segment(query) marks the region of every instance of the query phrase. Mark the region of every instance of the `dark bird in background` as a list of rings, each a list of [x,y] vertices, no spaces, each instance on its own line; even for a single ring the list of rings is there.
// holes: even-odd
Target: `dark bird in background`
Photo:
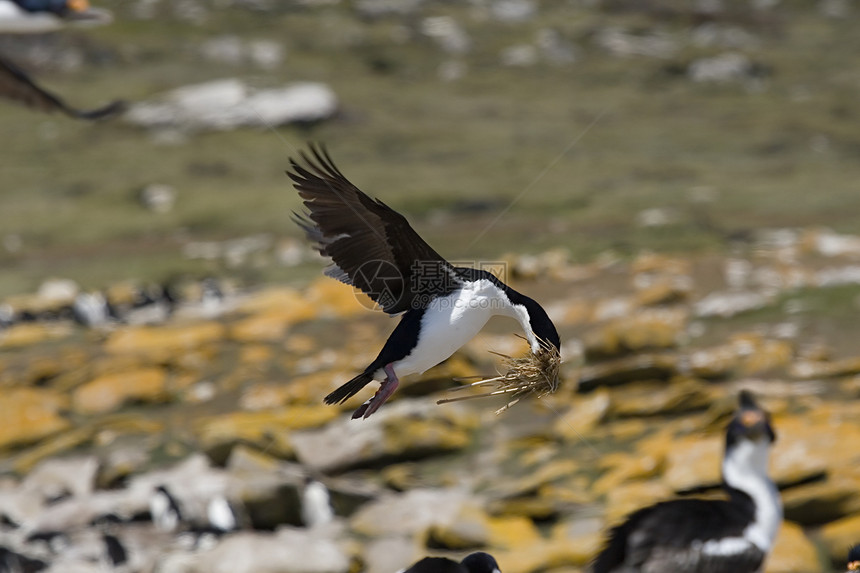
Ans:
[[[58,30],[68,23],[84,25],[97,25],[111,22],[113,18],[111,12],[105,9],[92,7],[87,0],[0,0],[0,31],[5,33],[24,34],[48,32]]]
[[[215,541],[225,535],[240,529],[239,518],[234,508],[223,495],[214,495],[206,502],[205,515],[188,515],[180,502],[173,493],[164,485],[159,485],[154,490],[149,500],[150,514],[152,522],[158,530],[168,532],[175,532],[187,542],[189,546],[199,548],[211,546]]]
[[[64,22],[83,22],[104,23],[113,19],[108,11],[91,7],[87,0],[0,0],[0,32],[11,32],[20,34],[37,33],[59,29]],[[118,100],[99,108],[84,110],[69,105],[60,97],[41,87],[20,67],[7,57],[0,54],[0,96],[24,105],[32,109],[43,112],[60,112],[75,119],[94,120],[109,118],[125,111],[127,104]],[[28,26],[29,21],[40,22]]]
[[[337,168],[324,148],[311,145],[309,154],[301,152],[302,162],[290,159],[292,170],[287,172],[308,210],[302,215],[294,213],[296,221],[319,252],[333,261],[324,274],[360,289],[389,315],[403,314],[401,319],[376,358],[364,371],[329,394],[325,399],[326,404],[342,403],[374,380],[382,380],[377,393],[354,412],[353,418],[369,417],[394,393],[402,376],[425,371],[446,359],[477,334],[491,317],[497,315],[516,319],[523,329],[533,353],[560,348],[560,340],[554,325],[542,307],[534,300],[514,290],[487,271],[453,266],[427,244],[411,227],[404,217],[379,200],[371,198],[356,187]]]
[[[462,561],[458,562],[444,557],[427,557],[420,560],[410,567],[402,571],[402,573],[501,573],[499,566],[493,556],[483,552],[475,552],[465,557]]]
[[[31,558],[6,548],[0,545],[0,573],[33,573],[44,570],[48,567],[48,563],[39,559]]]
[[[127,107],[124,101],[118,100],[102,107],[89,110],[83,110],[70,106],[57,96],[39,86],[22,70],[5,57],[0,56],[0,96],[15,101],[35,110],[45,112],[59,112],[76,119],[95,120],[108,118],[122,113]]]
[[[112,566],[117,567],[124,564],[128,561],[128,554],[126,549],[118,537],[110,533],[102,533],[102,538],[105,548],[105,555],[106,559]]]
[[[727,428],[724,457],[722,464],[723,487],[729,500],[680,499],[664,502],[636,511],[623,523],[610,531],[607,543],[592,565],[591,573],[656,573],[660,572],[691,573],[751,573],[759,571],[773,544],[783,516],[781,501],[776,487],[767,474],[768,458],[775,436],[767,413],[758,407],[751,394],[743,390],[740,395],[740,406]]]

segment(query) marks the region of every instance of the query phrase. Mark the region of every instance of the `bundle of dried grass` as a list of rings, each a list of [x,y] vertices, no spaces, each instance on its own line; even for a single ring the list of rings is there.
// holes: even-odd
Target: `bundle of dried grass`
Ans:
[[[436,404],[441,404],[472,399],[504,395],[510,395],[510,401],[504,406],[496,411],[498,415],[519,402],[522,397],[531,394],[536,394],[538,398],[554,392],[558,388],[561,359],[559,350],[550,344],[546,344],[537,354],[530,352],[528,356],[521,358],[515,358],[505,354],[490,351],[502,358],[507,370],[504,374],[491,378],[480,380],[451,391],[458,391],[470,388],[483,387],[487,386],[496,389],[489,392],[453,398],[438,400]]]

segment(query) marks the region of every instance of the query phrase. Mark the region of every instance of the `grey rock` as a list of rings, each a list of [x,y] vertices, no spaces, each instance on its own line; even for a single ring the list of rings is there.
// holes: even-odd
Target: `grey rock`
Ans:
[[[247,103],[251,111],[244,116],[243,120],[246,125],[266,127],[270,125],[279,125],[295,122],[310,122],[324,120],[334,115],[337,110],[338,102],[334,93],[326,84],[306,82],[294,84],[287,87],[262,90],[250,96]]]
[[[372,539],[364,548],[363,559],[367,573],[389,573],[403,570],[426,554],[426,549],[418,544],[414,537],[396,536],[390,536]]]
[[[176,197],[176,191],[172,186],[164,184],[150,184],[141,189],[139,196],[140,203],[149,210],[158,213],[166,213],[171,211],[175,203]]]
[[[471,40],[464,30],[455,19],[449,16],[437,16],[425,18],[421,24],[421,30],[424,35],[432,39],[446,52],[452,54],[459,55],[467,53],[471,47]]]
[[[441,409],[433,399],[402,399],[384,407],[372,417],[357,424],[348,417],[343,417],[320,430],[293,433],[292,439],[299,462],[318,471],[329,472],[386,460],[408,459],[437,452],[448,451],[453,447],[461,447],[447,442],[446,429],[455,428],[463,422],[464,410],[456,404],[450,404]],[[435,425],[439,431],[428,433],[423,440],[412,440],[410,444],[391,435],[400,426],[416,422],[421,421]]]
[[[534,65],[538,62],[539,54],[537,48],[530,44],[521,44],[506,48],[501,53],[500,58],[503,65],[513,67],[529,67]]]
[[[848,17],[852,12],[852,3],[848,0],[823,0],[818,3],[818,8],[821,14],[827,17],[835,19],[843,19]]]
[[[128,519],[146,511],[148,499],[137,495],[127,490],[110,490],[108,491],[98,491],[88,496],[68,498],[45,507],[41,512],[21,524],[23,530],[28,532],[41,531],[64,531],[82,528],[99,519],[108,516],[115,516],[121,519]]]
[[[822,269],[815,274],[814,281],[815,285],[821,287],[827,287],[852,284],[860,284],[860,265],[848,265],[839,267],[829,268]]]
[[[563,38],[559,32],[551,28],[543,28],[538,31],[535,42],[545,60],[554,65],[567,65],[575,62],[578,57],[576,46]]]
[[[752,61],[743,54],[735,52],[728,52],[714,57],[698,59],[690,64],[687,71],[688,77],[693,81],[699,83],[711,82],[716,83],[736,82],[745,80],[754,76],[754,67]]]
[[[251,89],[238,79],[226,79],[178,88],[153,101],[135,104],[123,118],[131,124],[150,129],[177,129],[185,131],[220,130],[230,130],[242,127],[267,127],[295,122],[314,122],[329,118],[336,113],[338,106],[337,97],[329,87],[323,84],[308,82],[291,84],[283,87],[258,90]]]
[[[639,212],[636,216],[636,222],[639,227],[660,227],[670,225],[678,222],[681,218],[680,214],[676,209],[670,208],[652,207]]]
[[[372,19],[390,16],[406,16],[415,14],[424,2],[424,0],[355,0],[352,5],[360,17]]]
[[[360,534],[372,537],[380,537],[404,535],[420,535],[426,533],[433,527],[444,527],[453,524],[465,506],[478,504],[473,493],[465,489],[414,489],[404,493],[387,495],[362,507],[350,520],[351,527]]]
[[[198,0],[173,0],[170,5],[172,9],[172,14],[176,19],[188,22],[197,25],[202,25],[207,21],[210,15],[210,11],[208,7]]]
[[[814,234],[814,248],[817,253],[826,257],[838,257],[847,256],[855,259],[860,257],[860,236],[845,234],[840,234],[828,229],[822,229]]]
[[[318,532],[311,533],[301,530],[289,528],[281,530],[274,534],[241,532],[224,539],[212,549],[190,556],[181,554],[168,557],[159,566],[157,570],[162,573],[346,573],[350,567],[350,557],[337,541]]]
[[[39,287],[36,296],[48,306],[53,306],[67,304],[71,304],[79,291],[79,287],[76,282],[70,279],[65,279],[53,278],[44,281]]]
[[[531,20],[537,14],[537,3],[533,0],[494,0],[491,5],[490,12],[493,17],[499,21],[515,23]]]
[[[235,35],[226,35],[210,39],[202,43],[200,47],[200,53],[204,58],[214,62],[230,65],[238,65],[243,63],[244,59],[244,47],[242,38]]]
[[[0,485],[0,518],[4,518],[16,525],[35,521],[42,510],[44,503],[44,498],[42,493],[35,489],[22,489],[16,481],[6,481]]]
[[[35,492],[45,500],[57,498],[67,495],[75,497],[81,497],[89,495],[94,492],[96,474],[98,470],[99,464],[95,456],[76,457],[47,459],[39,463],[27,476],[21,484],[21,488],[25,490]]]
[[[646,34],[634,34],[622,29],[608,26],[597,33],[595,40],[598,45],[614,55],[623,57],[642,56],[664,59],[672,57],[678,50],[678,42],[670,36],[661,32],[653,32]]]
[[[750,33],[740,27],[724,25],[713,22],[708,22],[697,27],[692,31],[691,38],[693,44],[699,47],[715,47],[735,49],[748,48],[755,46],[759,43],[757,38]]]
[[[273,69],[282,63],[284,58],[284,46],[278,42],[263,39],[245,40],[235,35],[222,35],[204,42],[200,47],[200,53],[203,58],[218,63],[237,66],[250,64],[265,69]]]
[[[246,52],[248,60],[260,68],[269,70],[277,67],[284,61],[285,53],[284,47],[281,43],[271,40],[257,39],[259,40],[250,40],[246,45]]]
[[[694,304],[693,311],[695,316],[699,318],[717,316],[724,318],[734,316],[741,313],[762,308],[770,304],[772,298],[760,292],[751,291],[721,292],[716,291],[709,294]]]

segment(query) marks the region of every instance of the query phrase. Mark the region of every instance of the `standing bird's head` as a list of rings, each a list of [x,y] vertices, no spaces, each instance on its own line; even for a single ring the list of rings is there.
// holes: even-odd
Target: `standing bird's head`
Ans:
[[[758,406],[751,392],[744,390],[739,394],[739,407],[728,426],[726,436],[726,450],[732,449],[745,441],[764,444],[768,446],[775,441],[776,436],[772,427],[769,414]]]
[[[846,568],[846,572],[855,572],[860,571],[860,543],[852,547],[849,551]]]

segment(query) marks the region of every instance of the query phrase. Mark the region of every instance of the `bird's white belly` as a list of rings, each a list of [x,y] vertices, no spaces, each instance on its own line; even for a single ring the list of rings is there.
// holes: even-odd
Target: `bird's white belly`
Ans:
[[[489,281],[482,281],[470,287],[465,287],[447,296],[435,299],[424,313],[421,323],[421,332],[416,346],[409,355],[393,364],[393,369],[398,376],[404,376],[415,373],[422,373],[446,359],[476,335],[493,315],[502,314],[501,309],[511,305],[494,285],[481,284]]]

